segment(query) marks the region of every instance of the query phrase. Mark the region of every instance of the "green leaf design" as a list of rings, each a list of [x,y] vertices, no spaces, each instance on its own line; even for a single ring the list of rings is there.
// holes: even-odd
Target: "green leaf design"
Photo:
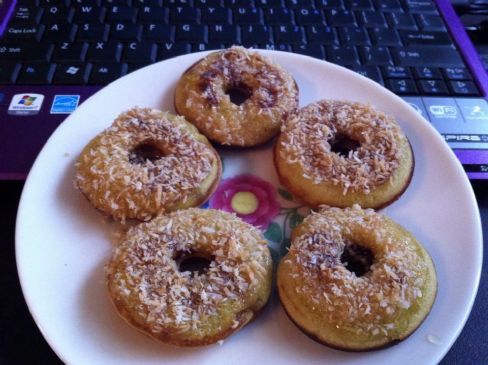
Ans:
[[[290,229],[293,229],[304,220],[304,217],[295,210],[291,213],[289,221],[289,225]]]
[[[286,200],[292,201],[293,199],[293,197],[291,193],[286,190],[282,188],[278,188],[278,190],[277,190],[280,196]]]
[[[282,238],[283,237],[281,228],[279,224],[275,222],[272,222],[268,227],[264,234],[265,238],[269,240],[277,243],[281,242]]]
[[[288,249],[289,249],[291,243],[291,239],[287,238],[285,238],[282,243],[280,250],[281,255],[284,256],[288,253]]]

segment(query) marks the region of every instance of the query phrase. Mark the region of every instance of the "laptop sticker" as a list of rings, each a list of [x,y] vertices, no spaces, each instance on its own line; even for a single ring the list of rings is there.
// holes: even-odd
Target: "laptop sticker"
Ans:
[[[10,103],[8,110],[8,114],[13,115],[34,115],[38,114],[41,109],[44,98],[44,95],[40,94],[29,94],[18,94],[14,95]]]
[[[50,113],[53,114],[69,114],[74,111],[77,107],[80,99],[80,95],[55,95],[51,106]]]

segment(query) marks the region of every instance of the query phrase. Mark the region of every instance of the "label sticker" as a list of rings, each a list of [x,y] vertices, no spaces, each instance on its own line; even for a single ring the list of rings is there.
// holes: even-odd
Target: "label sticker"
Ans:
[[[74,111],[77,107],[80,99],[80,95],[55,95],[51,106],[50,113],[53,114],[69,114]]]
[[[10,103],[8,110],[8,114],[13,115],[34,115],[38,114],[41,109],[42,104],[44,99],[44,95],[40,94],[30,94],[18,94],[14,95]]]

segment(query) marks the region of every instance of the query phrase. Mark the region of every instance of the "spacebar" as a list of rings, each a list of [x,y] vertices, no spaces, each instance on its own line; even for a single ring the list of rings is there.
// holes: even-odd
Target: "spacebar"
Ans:
[[[407,47],[401,47],[391,50],[396,63],[399,66],[416,66],[439,67],[460,67],[464,66],[464,63],[458,52],[454,49],[450,47],[434,46],[411,46]]]

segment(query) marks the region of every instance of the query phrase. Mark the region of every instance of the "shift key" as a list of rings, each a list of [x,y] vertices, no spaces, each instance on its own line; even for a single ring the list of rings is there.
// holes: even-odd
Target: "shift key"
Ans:
[[[450,47],[434,46],[411,46],[407,47],[401,47],[392,49],[391,52],[397,66],[414,66],[441,67],[463,67],[464,65],[463,61],[458,52],[454,49]]]
[[[0,43],[0,59],[3,61],[21,61],[25,60],[32,61],[48,61],[52,52],[53,46],[49,44],[44,44],[33,42],[12,43]]]

